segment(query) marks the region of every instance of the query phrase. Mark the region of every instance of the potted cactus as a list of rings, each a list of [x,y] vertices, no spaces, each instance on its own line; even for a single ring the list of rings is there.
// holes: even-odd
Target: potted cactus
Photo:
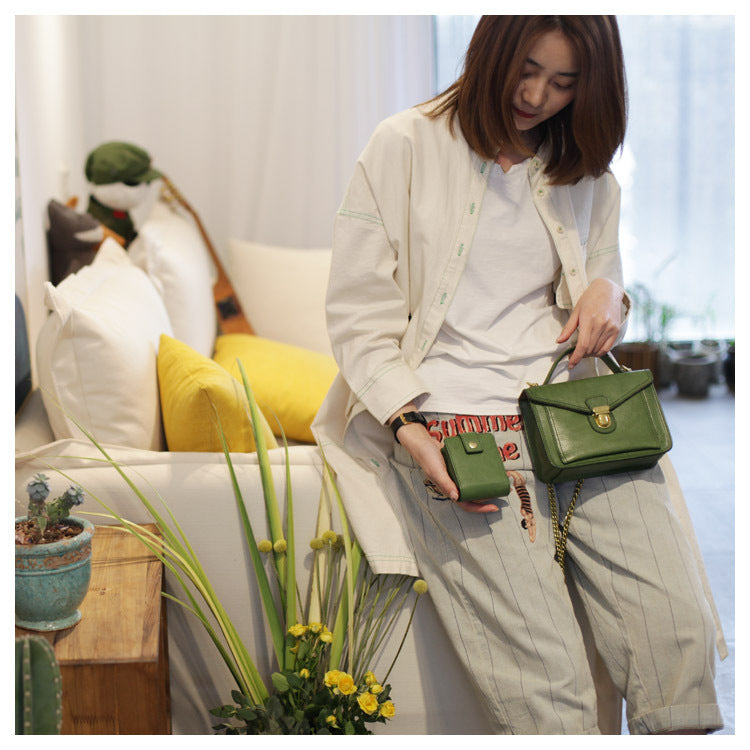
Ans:
[[[72,486],[53,501],[47,502],[50,490],[48,478],[43,474],[36,474],[26,487],[29,497],[27,516],[15,518],[15,622],[17,626],[32,630],[49,631],[64,629],[77,623],[81,617],[79,607],[87,592],[91,573],[91,543],[95,527],[88,520],[70,515],[71,508],[82,503],[83,493],[80,487]]]

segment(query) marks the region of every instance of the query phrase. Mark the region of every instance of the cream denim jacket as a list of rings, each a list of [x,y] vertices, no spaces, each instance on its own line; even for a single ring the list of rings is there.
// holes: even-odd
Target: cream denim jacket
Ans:
[[[399,488],[388,460],[393,451],[393,434],[385,423],[394,412],[425,391],[414,371],[432,344],[445,317],[470,252],[491,165],[471,150],[457,127],[452,136],[443,117],[433,121],[416,107],[391,117],[379,125],[359,159],[335,223],[331,270],[327,298],[327,319],[332,348],[340,370],[312,427],[327,461],[334,470],[348,518],[374,572],[419,575],[407,534],[399,521]],[[570,310],[591,281],[602,276],[623,285],[618,240],[620,190],[611,173],[564,187],[549,186],[543,172],[543,160],[538,156],[528,161],[528,180],[535,204],[553,239],[562,266],[556,285],[556,305]],[[575,377],[594,375],[598,362],[588,358],[577,369]],[[678,484],[676,490],[693,540],[692,529]]]

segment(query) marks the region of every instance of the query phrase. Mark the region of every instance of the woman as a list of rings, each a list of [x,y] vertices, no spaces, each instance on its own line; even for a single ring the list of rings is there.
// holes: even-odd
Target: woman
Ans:
[[[620,190],[608,168],[625,131],[625,83],[619,33],[613,16],[493,16],[481,18],[469,47],[462,76],[441,97],[382,122],[363,153],[337,217],[327,304],[329,332],[341,373],[319,415],[316,428],[319,441],[335,470],[357,533],[375,570],[411,572],[408,550],[412,551],[446,630],[487,705],[498,734],[597,734],[596,697],[581,633],[554,550],[545,486],[534,478],[516,402],[526,382],[541,382],[559,351],[574,344],[568,367],[574,378],[595,374],[596,360],[623,336],[629,303],[623,289],[617,239]],[[630,733],[707,732],[722,726],[713,683],[715,628],[690,548],[673,510],[662,471],[654,470],[586,480],[568,532],[568,570],[609,673],[627,701]],[[513,482],[510,497],[461,503],[440,451],[442,437],[469,429],[492,432]],[[568,483],[557,486],[563,514],[574,488]],[[390,546],[370,540],[390,534]]]

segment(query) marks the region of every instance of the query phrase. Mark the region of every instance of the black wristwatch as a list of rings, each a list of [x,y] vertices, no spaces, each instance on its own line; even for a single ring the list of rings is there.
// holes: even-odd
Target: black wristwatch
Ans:
[[[397,434],[398,430],[406,424],[411,423],[419,423],[427,427],[427,422],[423,415],[415,411],[410,411],[408,412],[404,412],[398,415],[391,424],[391,428],[393,431],[396,441],[399,442]]]

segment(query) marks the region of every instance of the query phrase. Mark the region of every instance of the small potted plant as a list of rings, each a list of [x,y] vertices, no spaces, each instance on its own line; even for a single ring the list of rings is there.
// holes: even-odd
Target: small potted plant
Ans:
[[[633,313],[638,333],[644,336],[642,340],[626,342],[615,347],[614,354],[619,363],[634,369],[650,369],[654,377],[655,388],[664,388],[670,386],[672,379],[671,359],[666,344],[668,329],[679,313],[672,305],[657,303],[650,290],[643,284],[637,283],[627,290],[633,306]]]
[[[83,503],[83,490],[73,485],[53,501],[46,502],[50,492],[49,479],[43,474],[36,474],[27,486],[29,499],[27,515],[15,518],[15,622],[17,626],[37,631],[52,631],[70,627],[80,620],[81,614],[78,608],[86,595],[90,581],[92,539],[95,527],[88,520],[70,515],[70,509]]]

